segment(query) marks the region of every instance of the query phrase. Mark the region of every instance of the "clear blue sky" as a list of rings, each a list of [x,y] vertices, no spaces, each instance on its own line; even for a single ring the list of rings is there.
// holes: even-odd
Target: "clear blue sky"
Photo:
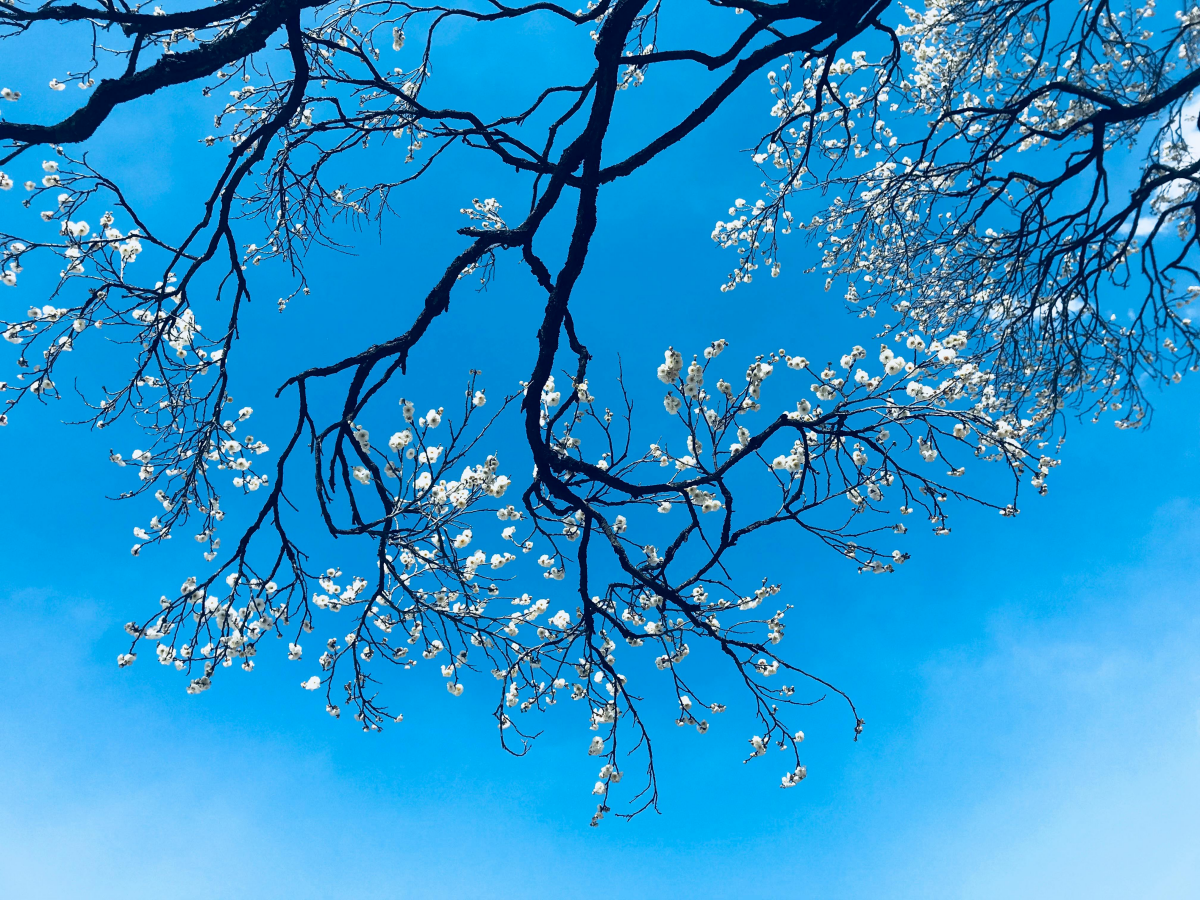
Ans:
[[[128,485],[105,457],[110,442],[128,451],[132,435],[91,435],[56,423],[73,415],[65,404],[18,416],[0,435],[0,471],[7,473],[0,526],[0,687],[0,897],[252,897],[256,898],[774,896],[814,898],[1192,898],[1200,895],[1200,625],[1196,573],[1200,567],[1200,385],[1187,381],[1161,397],[1153,429],[1141,434],[1074,424],[1047,498],[1028,497],[1015,521],[963,511],[948,539],[913,538],[914,559],[891,578],[863,578],[817,547],[767,543],[755,565],[784,583],[798,609],[786,639],[792,655],[852,694],[868,726],[856,745],[842,709],[818,707],[804,723],[809,777],[797,790],[778,790],[778,762],[741,766],[747,732],[733,713],[704,737],[671,726],[672,709],[657,709],[662,813],[588,829],[594,762],[582,753],[589,734],[572,710],[559,707],[530,756],[514,760],[498,748],[485,683],[456,701],[429,671],[403,683],[404,724],[372,738],[328,717],[281,654],[261,653],[254,674],[235,672],[199,698],[184,695],[185,680],[144,656],[129,670],[116,669],[124,625],[195,569],[194,546],[130,558],[131,528],[150,513],[102,499]],[[610,373],[618,354],[648,392],[665,343],[696,349],[717,337],[730,338],[738,359],[780,344],[821,359],[864,337],[830,299],[797,274],[737,291],[736,305],[715,290],[732,263],[707,237],[733,197],[751,195],[754,173],[738,154],[769,107],[763,85],[753,85],[732,109],[650,171],[610,194],[576,312],[585,341]],[[360,240],[358,258],[313,257],[314,294],[279,317],[273,306],[281,287],[265,272],[254,319],[284,329],[233,392],[261,412],[254,434],[267,440],[290,412],[267,398],[301,352],[309,363],[401,331],[423,284],[457,247],[458,208],[475,196],[494,196],[515,209],[524,201],[509,174],[459,164],[414,189],[400,221]],[[498,395],[530,368],[529,326],[540,302],[518,266],[504,263],[486,295],[459,287],[453,312],[477,312],[489,326],[463,333],[460,317],[436,324],[404,390],[423,397],[456,390],[467,366],[479,366]],[[101,133],[94,162],[119,171],[155,217],[178,212],[213,153],[194,146],[212,112],[192,89],[123,111]],[[41,88],[56,72],[28,49],[0,57],[0,84],[25,90],[30,107],[53,111],[79,99]],[[654,107],[689,95],[694,85],[657,75],[620,98],[625,124],[644,131],[662,123]],[[435,75],[447,89],[470,78],[468,34]],[[462,373],[423,377],[421,364],[449,345],[461,351]],[[34,275],[1,303],[33,303]],[[14,213],[15,194],[0,198],[0,225]],[[790,245],[794,273],[806,255],[799,242]],[[395,164],[377,154],[362,165]]]

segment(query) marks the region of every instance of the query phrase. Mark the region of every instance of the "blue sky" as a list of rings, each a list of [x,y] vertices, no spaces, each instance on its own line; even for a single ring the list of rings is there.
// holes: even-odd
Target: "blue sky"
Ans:
[[[1161,396],[1154,427],[1142,434],[1074,424],[1047,498],[1028,497],[1015,521],[963,510],[949,538],[912,537],[913,560],[890,578],[864,578],[822,550],[777,539],[759,546],[753,565],[783,581],[798,609],[785,643],[793,656],[852,694],[868,727],[854,744],[844,710],[827,701],[803,722],[809,778],[797,790],[780,791],[774,758],[743,766],[747,730],[733,712],[704,737],[670,726],[671,708],[657,708],[661,813],[588,829],[594,763],[582,752],[590,734],[570,710],[559,707],[531,755],[514,760],[499,749],[484,686],[456,701],[427,673],[403,684],[404,724],[372,738],[326,715],[282,654],[260,654],[256,672],[228,675],[204,696],[186,697],[181,677],[144,659],[127,671],[114,665],[126,639],[120,628],[195,569],[194,548],[175,546],[133,560],[130,529],[150,513],[103,499],[129,485],[106,459],[109,444],[128,449],[131,433],[96,436],[57,424],[73,415],[64,405],[22,414],[0,436],[0,469],[8,474],[1,520],[0,651],[0,894],[22,898],[149,896],[299,898],[467,896],[745,896],[748,892],[817,898],[1195,897],[1200,889],[1200,620],[1194,574],[1200,564],[1198,384],[1188,382]],[[777,346],[829,357],[864,337],[842,310],[797,274],[739,290],[733,301],[715,290],[732,264],[707,237],[732,198],[752,191],[755,173],[738,154],[769,107],[765,86],[751,85],[729,111],[635,182],[613,188],[577,302],[576,319],[598,365],[593,391],[620,359],[653,399],[652,373],[666,343],[696,350],[718,336],[732,340],[736,360]],[[233,394],[258,408],[256,436],[285,427],[290,408],[267,399],[299,354],[313,364],[399,331],[432,271],[460,245],[457,210],[473,196],[495,196],[516,210],[523,201],[512,175],[462,161],[413,189],[399,221],[360,238],[358,258],[317,254],[309,266],[314,292],[280,317],[273,306],[284,282],[264,271],[253,321],[280,332],[250,363]],[[453,389],[475,364],[498,395],[530,368],[529,333],[540,303],[519,266],[503,262],[496,283],[482,295],[460,286],[450,318],[434,326],[402,389],[422,397]],[[94,162],[119,170],[152,216],[178,216],[214,152],[193,146],[211,112],[191,89],[123,110],[98,137]],[[621,96],[623,123],[646,130],[695,85],[667,75]],[[57,71],[21,51],[0,58],[0,82],[24,90],[31,109],[76,101],[39,88]],[[470,76],[449,63],[435,73],[448,92]],[[448,346],[461,358],[463,373],[432,369]],[[452,60],[470,60],[470,35],[446,49]],[[32,303],[33,274],[17,300]],[[3,224],[16,204],[0,196]],[[807,251],[791,245],[796,272]],[[362,165],[395,164],[379,154]]]

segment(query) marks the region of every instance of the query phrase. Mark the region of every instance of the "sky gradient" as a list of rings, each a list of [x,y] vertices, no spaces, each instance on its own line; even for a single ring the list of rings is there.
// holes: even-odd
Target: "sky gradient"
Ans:
[[[749,730],[733,709],[704,736],[671,726],[672,708],[656,706],[661,813],[589,828],[595,771],[581,714],[560,704],[530,755],[516,760],[499,749],[486,682],[474,678],[462,700],[448,696],[431,670],[396,679],[406,722],[374,737],[325,715],[322,701],[297,686],[310,671],[264,651],[253,675],[225,669],[211,692],[191,698],[182,675],[154,664],[148,648],[132,669],[117,670],[125,620],[139,618],[198,565],[189,540],[131,559],[131,529],[151,513],[103,499],[130,484],[106,459],[111,442],[128,455],[131,432],[92,435],[57,423],[74,415],[64,404],[21,414],[0,436],[0,471],[7,473],[0,526],[0,686],[0,895],[16,898],[247,898],[778,896],[813,898],[1193,898],[1200,894],[1200,482],[1200,383],[1190,379],[1160,396],[1154,426],[1141,434],[1073,423],[1047,497],[1026,496],[1017,519],[962,508],[948,538],[911,537],[912,560],[891,577],[864,577],[825,550],[770,537],[750,565],[781,580],[794,604],[785,649],[853,696],[867,728],[856,744],[844,709],[826,700],[804,720],[807,781],[781,792],[775,756],[742,766]],[[653,370],[668,342],[691,353],[719,336],[731,340],[734,365],[777,345],[831,359],[870,335],[798,272],[810,251],[794,241],[792,270],[729,296],[716,292],[732,262],[707,237],[733,197],[753,191],[755,173],[740,154],[770,106],[761,83],[639,181],[617,186],[604,198],[592,260],[578,291],[576,322],[598,361],[593,392],[622,365],[654,401]],[[359,257],[315,254],[308,270],[315,291],[280,316],[273,305],[285,282],[264,271],[252,324],[273,329],[232,392],[257,408],[254,433],[266,439],[286,426],[291,407],[268,399],[297,357],[316,364],[401,330],[421,289],[460,245],[458,208],[479,195],[522,206],[512,174],[460,165],[415,186],[398,222],[359,237]],[[483,294],[459,287],[452,312],[417,351],[404,390],[422,398],[457,392],[469,366],[480,366],[495,397],[528,373],[540,300],[516,262],[502,261],[496,282]],[[153,217],[178,215],[213,155],[194,145],[212,111],[191,90],[122,110],[97,138],[93,162],[123,174]],[[15,54],[0,59],[0,83],[21,87],[32,104],[75,101],[37,88],[55,74],[45,58]],[[653,103],[672,105],[694,86],[666,77],[622,96],[621,114],[634,130],[651,128]],[[448,64],[437,73],[448,91],[470,76]],[[0,295],[4,304],[34,302],[34,272],[19,296]]]

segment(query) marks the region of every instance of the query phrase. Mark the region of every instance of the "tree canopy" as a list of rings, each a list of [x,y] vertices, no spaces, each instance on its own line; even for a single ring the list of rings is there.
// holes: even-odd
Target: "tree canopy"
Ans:
[[[1200,182],[1200,9],[1073,0],[929,1],[923,10],[881,0],[675,3],[601,0],[575,12],[548,1],[513,7],[491,0],[454,7],[388,0],[231,0],[163,7],[2,0],[0,38],[10,45],[73,35],[61,80],[0,90],[1,327],[21,371],[3,387],[1,424],[16,423],[25,404],[59,399],[72,378],[89,428],[136,422],[149,448],[111,454],[154,517],[136,529],[135,555],[177,533],[195,537],[207,567],[128,628],[127,666],[147,644],[199,694],[229,665],[252,669],[259,645],[274,634],[313,672],[302,684],[371,732],[402,718],[388,703],[386,675],[430,659],[456,697],[477,673],[498,692],[494,719],[505,747],[523,754],[534,734],[521,715],[571,699],[588,707],[589,753],[600,758],[595,824],[623,788],[632,815],[658,802],[646,692],[673,695],[680,723],[704,732],[726,704],[694,686],[688,665],[726,665],[760,721],[748,758],[785,751],[784,788],[805,778],[797,711],[829,694],[847,705],[855,736],[864,723],[847,694],[783,653],[788,590],[769,578],[742,584],[729,565],[767,529],[789,529],[867,574],[888,575],[908,557],[896,542],[917,521],[945,535],[956,500],[1016,515],[1020,489],[1045,492],[1067,418],[1110,419],[1125,429],[1149,422],[1149,392],[1196,368],[1196,207]],[[711,164],[758,167],[759,196],[732,198],[710,235],[731,257],[723,292],[764,291],[753,276],[797,266],[861,321],[862,339],[826,365],[771,346],[729,365],[720,334],[706,347],[664,349],[662,409],[634,411],[630,387],[589,377],[593,342],[571,315],[609,186],[658,176],[656,166],[727,105],[760,104],[764,131],[743,136],[749,154]],[[322,290],[307,279],[305,254],[340,242],[344,227],[403,214],[409,182],[434,180],[456,208],[454,159],[494,160],[524,177],[525,198],[477,199],[463,207],[458,250],[431,283],[399,292],[404,329],[368,320],[359,352],[302,361],[274,394],[295,422],[268,444],[244,435],[253,410],[229,397],[243,349],[265,339],[244,322],[259,264],[287,266],[297,297]],[[224,160],[189,222],[147,219],[85,151],[115,111],[159,91],[200,87],[213,106],[213,133],[193,135]],[[412,351],[438,320],[455,315],[452,296],[508,267],[525,269],[541,288],[539,326],[519,347],[529,375],[512,395],[464,367],[465,391],[418,403],[402,387]],[[550,41],[574,54],[580,78],[511,97],[502,115],[438,87],[439,35],[452,27],[493,28],[523,18],[540,24],[522,33],[527,60]],[[704,92],[689,108],[663,101],[653,137],[633,147],[619,112],[625,90],[649,90],[663,68],[686,68]],[[78,108],[60,121],[27,121],[30,92],[80,87]],[[308,553],[295,524],[311,512],[347,557],[330,568]],[[28,270],[57,273],[50,296],[27,296],[28,313],[8,314]],[[1004,494],[967,489],[977,461],[1008,475]],[[120,383],[88,353],[102,338],[123,350]],[[672,38],[700,7],[710,14],[690,45]],[[521,446],[497,445],[501,418],[520,422]],[[222,526],[235,503],[253,510],[246,528]],[[548,221],[570,221],[566,239],[550,239]],[[632,756],[645,774],[618,789]],[[518,477],[508,461],[529,458],[534,474]],[[642,659],[660,674],[629,678]]]

